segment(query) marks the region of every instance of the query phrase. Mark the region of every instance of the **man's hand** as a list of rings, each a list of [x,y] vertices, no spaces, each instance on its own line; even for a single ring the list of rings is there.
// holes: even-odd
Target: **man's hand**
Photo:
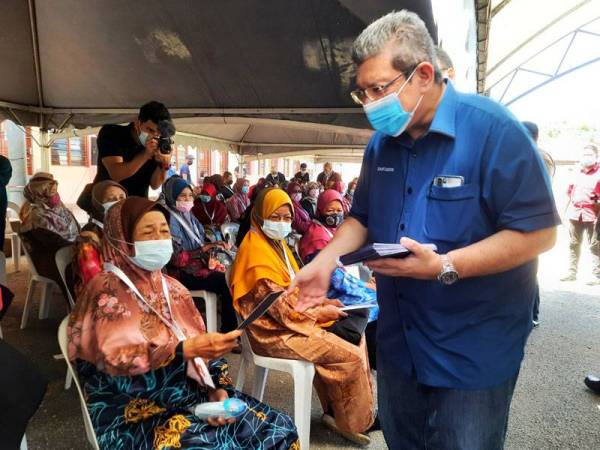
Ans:
[[[223,389],[216,389],[209,392],[209,402],[221,402],[229,398],[227,392]],[[235,422],[235,418],[226,419],[222,417],[211,417],[206,419],[206,422],[210,425],[216,427],[222,426],[231,423]]]
[[[157,139],[153,137],[149,136],[146,141],[145,143],[141,143],[144,145],[145,149],[145,155],[149,158],[147,159],[152,159],[157,151],[158,147],[158,139]]]
[[[292,293],[297,287],[299,290],[298,297],[298,301],[294,309],[299,312],[302,312],[309,308],[321,305],[323,303],[329,288],[331,275],[336,266],[322,262],[317,257],[310,263],[302,268],[296,275],[287,292]]]
[[[169,154],[165,154],[161,153],[158,149],[154,149],[154,159],[164,167],[166,167],[170,165],[171,156],[170,152]]]
[[[401,239],[400,244],[412,252],[408,257],[402,259],[390,258],[386,258],[365,262],[365,265],[375,272],[384,275],[394,277],[401,277],[425,280],[429,280],[436,279],[442,270],[442,264],[440,255],[436,253],[430,248],[422,245],[414,240],[405,237]]]

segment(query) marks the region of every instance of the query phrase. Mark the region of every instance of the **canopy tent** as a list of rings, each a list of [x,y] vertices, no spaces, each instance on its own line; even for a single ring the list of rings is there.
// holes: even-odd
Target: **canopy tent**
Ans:
[[[435,38],[436,34],[430,0],[269,0],[173,1],[149,0],[57,1],[5,0],[0,18],[0,55],[4,68],[0,73],[0,115],[22,124],[60,130],[69,125],[83,127],[125,122],[134,118],[140,105],[151,99],[164,102],[176,118],[197,118],[178,124],[179,131],[230,141],[244,154],[275,153],[291,149],[302,151],[319,146],[333,149],[362,147],[368,138],[368,125],[360,108],[353,104],[349,96],[353,80],[350,48],[353,40],[369,22],[389,11],[405,8],[415,11],[424,19]]]
[[[478,27],[478,90],[508,105],[549,83],[587,65],[600,61],[600,0],[564,0],[553,2],[542,0],[476,0],[478,11],[477,17]],[[588,48],[596,48],[591,53]]]

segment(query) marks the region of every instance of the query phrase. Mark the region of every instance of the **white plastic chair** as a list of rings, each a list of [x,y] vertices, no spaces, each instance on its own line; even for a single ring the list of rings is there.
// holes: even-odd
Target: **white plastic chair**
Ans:
[[[217,320],[217,306],[218,298],[215,293],[203,290],[191,290],[190,295],[194,298],[200,298],[204,299],[205,304],[206,316],[206,322],[207,332],[211,333],[216,332],[218,327]]]
[[[246,331],[242,335],[242,355],[236,385],[236,390],[241,391],[244,386],[246,367],[253,363],[255,376],[254,383],[251,394],[255,398],[262,401],[268,375],[269,369],[286,372],[292,375],[294,384],[294,421],[298,432],[300,443],[300,448],[309,450],[310,442],[311,410],[312,388],[315,371],[314,364],[306,361],[284,359],[261,356],[254,354]],[[242,322],[239,315],[238,323]]]
[[[226,242],[233,246],[235,244],[240,225],[237,223],[229,222],[231,223],[223,223],[221,226],[221,231],[222,235]]]
[[[55,256],[55,262],[66,292],[67,292],[69,304],[71,310],[74,308],[75,304],[74,300],[71,295],[66,278],[66,269],[73,259],[74,245],[69,245],[58,250]],[[67,369],[64,388],[66,390],[70,389],[72,382],[72,377],[70,371]],[[54,359],[62,359],[62,355],[55,355]]]
[[[25,255],[30,269],[30,277],[27,294],[24,306],[20,328],[23,329],[26,327],[32,303],[32,299],[35,292],[36,283],[41,284],[41,298],[39,312],[39,318],[40,320],[48,318],[50,301],[52,297],[52,293],[54,286],[58,287],[54,281],[48,278],[39,275],[27,250],[26,246],[23,246]]]
[[[75,303],[70,291],[66,278],[66,270],[68,266],[72,263],[73,259],[74,245],[70,245],[61,248],[56,252],[55,257],[55,262],[66,292],[67,292],[68,300],[71,309],[74,307]]]
[[[96,436],[87,407],[77,374],[68,358],[67,343],[67,328],[69,316],[66,316],[60,324],[58,331],[58,340],[61,351],[67,365],[68,370],[75,383],[80,399],[84,425],[88,440],[94,449],[99,450]]]
[[[292,375],[294,384],[294,421],[298,432],[301,449],[310,449],[311,404],[312,400],[312,388],[315,371],[314,364],[305,361],[274,358],[257,355],[253,352],[246,330],[242,335],[242,352],[236,386],[236,390],[242,391],[244,386],[246,369],[250,364],[254,364],[255,379],[251,395],[262,402],[269,369],[286,372]],[[231,289],[230,282],[231,268],[227,269],[226,276],[227,285]],[[238,324],[242,322],[241,317],[236,313]]]

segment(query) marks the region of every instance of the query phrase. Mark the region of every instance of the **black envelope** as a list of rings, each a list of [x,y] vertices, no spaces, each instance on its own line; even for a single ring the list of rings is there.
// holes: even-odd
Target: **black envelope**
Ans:
[[[340,257],[340,261],[344,266],[355,264],[361,262],[383,258],[403,258],[408,256],[411,252],[405,247],[399,244],[371,243],[354,252],[349,253]],[[438,248],[433,244],[423,244],[429,247],[436,252]]]
[[[243,330],[253,322],[264,315],[266,312],[285,291],[280,291],[278,292],[274,292],[267,295],[250,314],[238,327],[239,330]]]

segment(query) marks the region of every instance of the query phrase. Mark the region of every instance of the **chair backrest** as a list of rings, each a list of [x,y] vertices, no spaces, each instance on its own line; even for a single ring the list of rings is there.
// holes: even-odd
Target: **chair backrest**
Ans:
[[[20,208],[16,203],[12,202],[8,202],[7,208],[6,219],[6,223],[5,234],[9,234],[12,232],[18,232],[20,229],[13,229],[12,222],[20,222],[19,214]]]
[[[231,245],[235,244],[240,225],[237,223],[229,222],[231,223],[225,223],[221,225],[221,232],[225,240]]]
[[[68,355],[67,330],[69,315],[63,319],[58,330],[58,341],[61,352],[64,357],[68,370],[71,374],[79,395],[84,423],[88,439],[91,445],[97,450],[99,449],[96,436],[87,407],[83,393],[79,382],[78,375],[71,364]]]
[[[76,305],[70,291],[69,286],[67,282],[66,275],[66,269],[73,261],[74,244],[60,248],[55,255],[55,262],[62,281],[68,296],[68,299],[71,309]]]
[[[21,207],[16,203],[11,201],[8,201],[7,204],[7,210],[14,211],[17,218],[19,217]]]

